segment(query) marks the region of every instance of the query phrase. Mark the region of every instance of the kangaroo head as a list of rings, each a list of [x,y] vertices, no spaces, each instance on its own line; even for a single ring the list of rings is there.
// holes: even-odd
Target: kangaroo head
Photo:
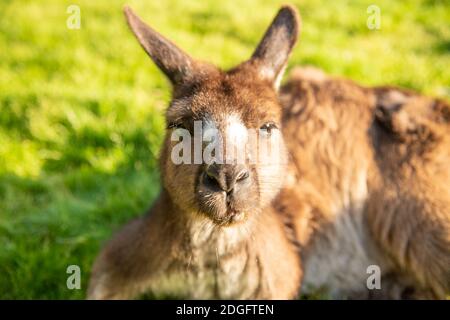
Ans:
[[[146,52],[173,84],[172,100],[166,112],[167,130],[161,157],[162,184],[174,204],[183,212],[205,215],[219,225],[228,225],[249,220],[270,203],[282,186],[286,159],[286,155],[280,129],[282,110],[278,100],[277,90],[290,53],[297,39],[299,27],[298,15],[294,7],[286,6],[279,11],[250,59],[225,72],[212,65],[193,59],[174,44],[148,26],[126,6],[125,13],[129,26]]]

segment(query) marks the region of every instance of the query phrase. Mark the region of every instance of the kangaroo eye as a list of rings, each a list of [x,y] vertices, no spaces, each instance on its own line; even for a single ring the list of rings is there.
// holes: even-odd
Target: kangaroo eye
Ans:
[[[264,124],[260,127],[260,131],[262,131],[269,135],[271,134],[273,130],[277,129],[277,128],[276,124],[272,122],[269,122]]]
[[[186,128],[183,122],[172,122],[168,124],[167,129],[186,129]]]

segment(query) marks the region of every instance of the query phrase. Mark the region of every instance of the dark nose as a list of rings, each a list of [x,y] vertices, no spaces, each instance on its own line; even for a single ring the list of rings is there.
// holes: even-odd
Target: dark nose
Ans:
[[[213,187],[216,187],[228,193],[232,191],[241,184],[245,182],[249,177],[249,170],[243,165],[219,164],[214,163],[210,165],[206,168],[205,173],[206,183]]]

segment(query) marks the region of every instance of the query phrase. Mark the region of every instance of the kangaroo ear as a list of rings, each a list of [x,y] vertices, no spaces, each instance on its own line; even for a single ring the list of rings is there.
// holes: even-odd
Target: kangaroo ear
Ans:
[[[300,27],[300,17],[296,9],[292,6],[283,6],[279,11],[254,52],[251,59],[255,64],[258,72],[261,78],[266,79],[274,83],[274,87],[278,88],[282,76],[290,54],[297,40]]]
[[[194,69],[195,63],[193,59],[174,44],[146,24],[134,13],[130,7],[126,6],[124,8],[124,13],[130,28],[143,48],[155,63],[166,75],[174,85],[190,80],[194,75]]]

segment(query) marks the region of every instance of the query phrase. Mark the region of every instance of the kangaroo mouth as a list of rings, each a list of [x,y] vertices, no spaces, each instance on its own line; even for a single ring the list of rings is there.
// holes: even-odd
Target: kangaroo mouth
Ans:
[[[229,198],[233,196],[228,195],[224,192],[214,192],[208,193],[201,190],[198,194],[198,200],[200,211],[206,215],[211,219],[218,225],[222,226],[231,225],[237,223],[241,223],[245,221],[247,217],[246,208],[241,207],[234,199]]]
[[[211,181],[211,178],[206,171],[200,171],[197,182],[196,193],[196,200],[201,213],[205,214],[208,217],[216,224],[220,226],[228,226],[245,222],[248,218],[248,213],[255,211],[258,198],[256,193],[256,189],[250,177],[244,182],[240,182],[232,188],[226,188],[215,181]]]
[[[232,210],[227,212],[226,216],[222,218],[216,218],[215,221],[218,224],[222,226],[227,226],[244,222],[247,216],[246,212],[242,211],[236,211]]]
[[[231,194],[228,194],[224,191],[215,191],[207,190],[203,188],[199,188],[197,195],[197,200],[200,211],[208,217],[215,223],[221,226],[225,226],[244,222],[248,216],[248,209],[241,199]]]

